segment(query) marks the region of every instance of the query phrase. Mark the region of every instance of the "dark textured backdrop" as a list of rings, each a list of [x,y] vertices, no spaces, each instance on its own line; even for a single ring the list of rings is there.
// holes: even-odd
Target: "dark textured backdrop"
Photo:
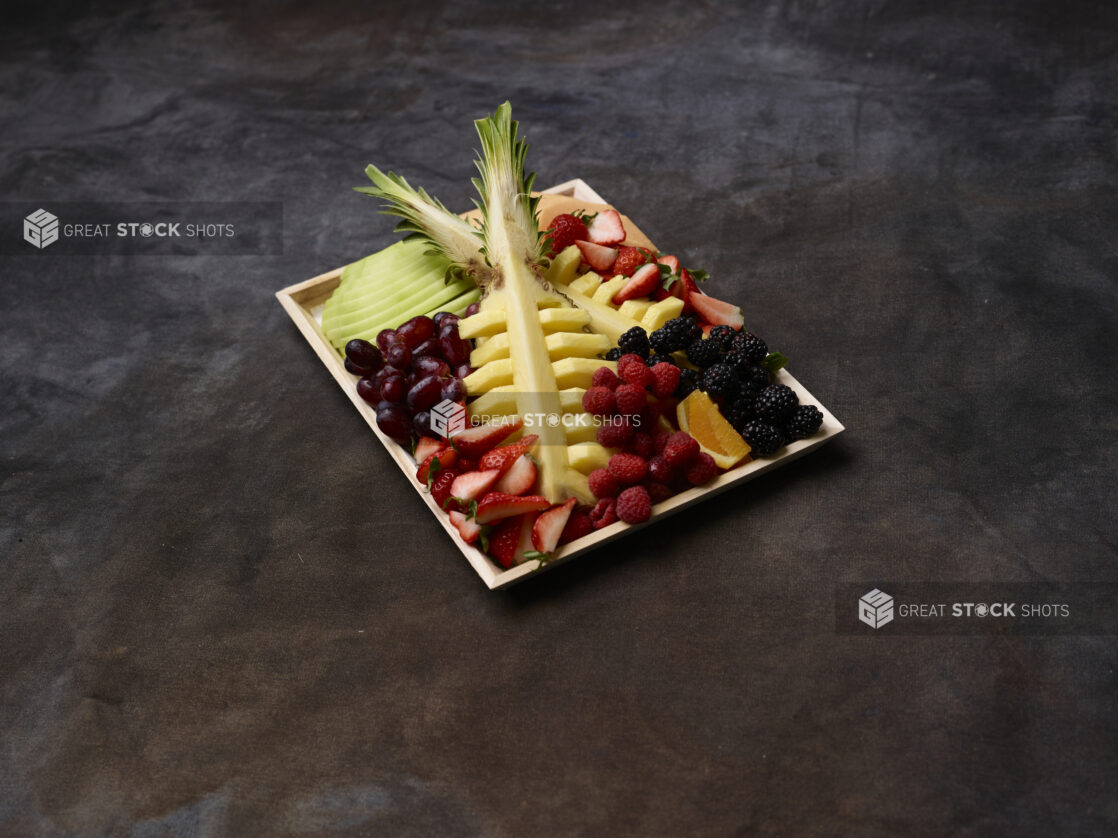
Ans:
[[[1037,2],[695,3],[506,5],[464,0],[449,4],[260,4],[238,13],[175,3],[6,6],[0,33],[0,186],[4,200],[259,200],[285,203],[284,253],[263,257],[64,257],[45,251],[3,258],[0,315],[0,832],[4,835],[788,835],[792,836],[1113,835],[1118,828],[1115,639],[835,636],[833,585],[856,580],[1118,580],[1115,512],[1118,22],[1113,3]],[[405,172],[456,208],[468,206],[473,120],[508,98],[527,132],[541,185],[581,176],[638,221],[654,240],[711,270],[720,293],[745,305],[749,325],[792,358],[792,371],[849,426],[847,435],[808,458],[505,594],[485,591],[273,299],[274,290],[365,255],[394,239],[372,202],[350,191],[369,161]]]

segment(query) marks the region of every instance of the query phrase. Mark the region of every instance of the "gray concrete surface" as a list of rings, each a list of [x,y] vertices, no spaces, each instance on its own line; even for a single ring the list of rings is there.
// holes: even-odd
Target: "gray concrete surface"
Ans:
[[[166,3],[5,6],[0,34],[0,188],[6,201],[282,200],[285,251],[262,257],[59,256],[46,251],[2,257],[0,323],[0,833],[13,836],[474,835],[1104,836],[1118,831],[1115,638],[837,636],[834,585],[865,580],[1118,581],[1115,518],[1118,16],[1107,3],[824,3],[490,4],[253,4],[243,9]],[[654,240],[710,270],[719,292],[744,304],[749,325],[792,358],[792,372],[849,426],[842,439],[804,460],[506,594],[484,590],[272,298],[274,291],[392,242],[391,223],[352,190],[368,161],[406,173],[456,207],[468,206],[473,120],[508,98],[526,131],[542,186],[581,176],[639,222]]]

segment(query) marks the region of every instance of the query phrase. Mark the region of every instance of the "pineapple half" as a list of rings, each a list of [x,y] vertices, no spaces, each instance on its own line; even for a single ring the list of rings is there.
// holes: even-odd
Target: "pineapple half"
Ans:
[[[370,165],[366,171],[374,185],[358,189],[386,201],[385,211],[403,218],[396,228],[421,237],[436,251],[451,260],[448,275],[470,276],[484,289],[479,314],[459,322],[460,337],[484,338],[471,360],[478,370],[466,379],[468,393],[480,397],[481,409],[471,406],[476,414],[499,415],[514,412],[524,418],[527,432],[538,434],[538,492],[556,503],[572,496],[590,504],[593,500],[583,470],[603,456],[593,447],[593,426],[580,415],[581,393],[575,410],[575,391],[587,387],[595,369],[607,363],[596,356],[608,349],[615,337],[586,330],[594,315],[577,309],[544,278],[545,244],[537,223],[537,199],[530,196],[534,176],[523,169],[528,144],[517,138],[518,123],[511,119],[511,105],[507,101],[491,116],[474,122],[483,148],[477,166],[480,176],[474,179],[482,221],[480,231],[424,191],[411,188],[403,178]],[[579,446],[573,459],[569,448]]]

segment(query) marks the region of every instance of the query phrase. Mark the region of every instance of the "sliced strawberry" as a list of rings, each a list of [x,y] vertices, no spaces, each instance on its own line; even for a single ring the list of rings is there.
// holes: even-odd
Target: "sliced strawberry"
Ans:
[[[617,245],[625,240],[626,234],[620,215],[616,210],[610,209],[598,213],[588,228],[588,238],[590,242],[601,245]]]
[[[490,533],[488,539],[489,554],[493,557],[497,564],[504,568],[511,568],[516,562],[516,556],[519,547],[522,524],[521,516],[514,516],[501,521]]]
[[[739,331],[743,326],[744,320],[740,307],[704,294],[695,293],[689,297],[690,304],[706,323],[713,325],[726,325]]]
[[[608,271],[615,262],[617,255],[616,249],[587,241],[579,240],[574,243],[578,246],[584,260],[596,271],[601,272]]]
[[[681,270],[681,266],[677,257],[671,254],[662,256],[657,259],[658,263],[668,266],[671,272],[671,273],[679,275]]]
[[[539,515],[533,526],[532,535],[532,542],[535,549],[544,553],[550,553],[555,550],[572,511],[577,503],[576,498],[571,498],[563,504],[555,506]]]
[[[439,472],[432,482],[430,488],[432,497],[439,509],[445,510],[458,509],[457,504],[448,502],[452,495],[451,490],[453,482],[460,475],[453,469],[446,469]]]
[[[444,440],[423,436],[418,441],[413,455],[416,463],[420,464],[432,454],[448,446]]]
[[[460,474],[454,481],[451,487],[450,495],[463,501],[473,500],[481,496],[489,490],[501,474],[495,469],[476,471]]]
[[[647,296],[655,291],[660,285],[660,272],[658,266],[654,264],[646,264],[635,272],[632,276],[613,297],[612,301],[615,305],[619,305],[631,299]]]
[[[478,468],[483,469],[498,469],[502,474],[512,467],[519,457],[531,450],[538,438],[535,433],[521,438],[516,442],[497,447],[486,453],[479,461]]]
[[[484,496],[478,505],[476,519],[478,523],[485,524],[515,515],[547,509],[551,504],[545,497],[537,495],[519,496],[497,492],[490,492]]]
[[[699,289],[697,284],[687,269],[682,269],[679,275],[681,279],[673,284],[671,290],[672,295],[684,300],[684,305],[683,314],[693,314],[695,310],[691,301],[692,296],[704,295]]]
[[[530,490],[536,481],[537,469],[535,462],[526,454],[521,454],[500,478],[494,486],[494,491],[512,495],[522,495]]]
[[[476,460],[488,451],[503,441],[522,426],[524,420],[518,418],[506,423],[483,424],[472,427],[453,436],[450,441],[459,454],[464,458]]]
[[[454,465],[458,457],[458,453],[453,447],[445,447],[426,457],[419,466],[416,477],[418,482],[423,485],[427,484],[428,478],[434,461],[439,460],[439,470],[446,469]]]
[[[534,524],[538,517],[539,513],[535,512],[531,512],[524,515],[520,516],[521,524],[515,560],[518,564],[523,561],[526,553],[534,550],[533,539]]]
[[[478,540],[481,532],[481,526],[471,519],[470,519],[461,511],[454,510],[449,513],[450,519],[464,541],[471,544]]]

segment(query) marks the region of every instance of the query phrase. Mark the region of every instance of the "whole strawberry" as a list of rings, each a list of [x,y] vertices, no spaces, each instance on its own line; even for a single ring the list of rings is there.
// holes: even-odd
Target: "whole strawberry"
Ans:
[[[588,236],[588,228],[583,220],[574,215],[565,213],[555,216],[548,232],[551,243],[551,251],[548,256],[554,256],[569,246],[574,244],[576,240],[586,240]]]
[[[621,246],[618,250],[618,254],[612,269],[614,275],[620,275],[631,277],[637,269],[650,260],[651,253],[643,248],[628,246]]]

